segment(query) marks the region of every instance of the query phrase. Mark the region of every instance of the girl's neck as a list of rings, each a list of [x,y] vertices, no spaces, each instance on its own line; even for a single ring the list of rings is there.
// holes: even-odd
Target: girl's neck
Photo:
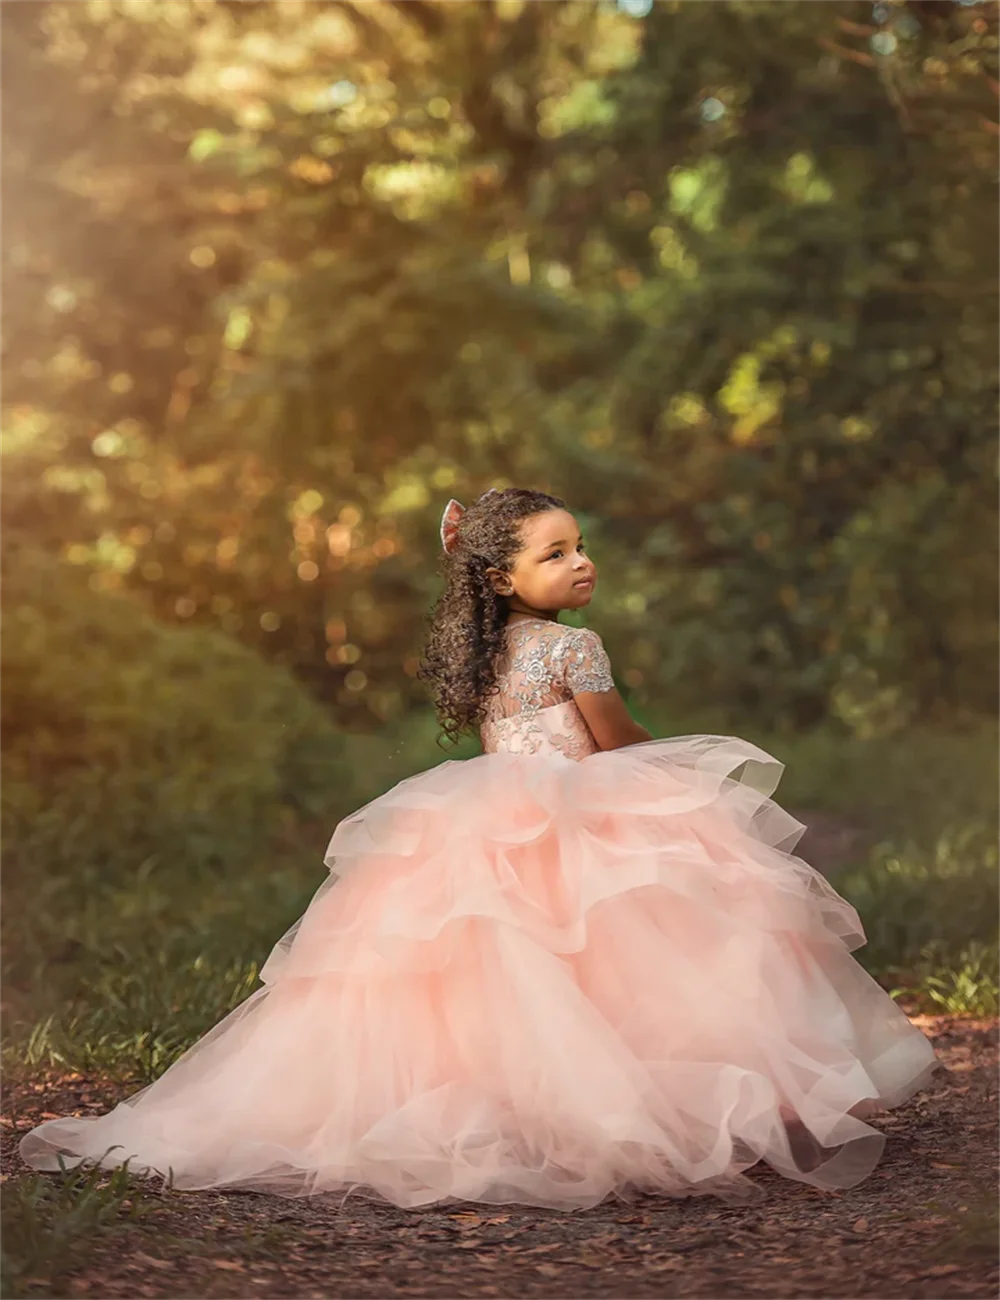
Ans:
[[[508,607],[507,626],[518,622],[537,621],[558,622],[558,611],[551,613],[535,612],[515,607]]]

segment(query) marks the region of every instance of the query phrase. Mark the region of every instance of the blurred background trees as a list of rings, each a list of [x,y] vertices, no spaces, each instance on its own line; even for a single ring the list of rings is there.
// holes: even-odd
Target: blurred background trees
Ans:
[[[161,623],[211,627],[297,675],[343,729],[374,730],[424,702],[413,675],[436,575],[438,513],[450,494],[466,500],[492,484],[532,484],[560,492],[580,514],[604,579],[588,617],[607,638],[624,690],[667,711],[703,701],[727,717],[800,727],[831,719],[860,735],[993,710],[996,702],[997,6],[978,4],[504,0],[225,3],[221,0],[4,3],[4,520],[8,544],[80,571],[94,593],[130,593]]]
[[[435,591],[442,506],[501,484],[537,485],[565,497],[580,519],[602,576],[588,620],[605,636],[622,690],[654,734],[734,730],[788,762],[782,801],[850,832],[841,883],[871,933],[861,958],[885,986],[955,1011],[996,1014],[997,368],[997,5],[906,0],[530,0],[5,0],[1,6],[3,120],[3,779],[5,1064],[156,1073],[251,988],[266,948],[305,907],[335,820],[441,754],[416,664]]]

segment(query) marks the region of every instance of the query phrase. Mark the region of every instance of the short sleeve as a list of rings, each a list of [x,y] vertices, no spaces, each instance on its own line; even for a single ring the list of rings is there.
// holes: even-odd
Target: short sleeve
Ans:
[[[565,686],[574,694],[585,692],[606,692],[615,688],[609,659],[599,636],[590,629],[579,628],[571,630],[566,636],[563,649]]]

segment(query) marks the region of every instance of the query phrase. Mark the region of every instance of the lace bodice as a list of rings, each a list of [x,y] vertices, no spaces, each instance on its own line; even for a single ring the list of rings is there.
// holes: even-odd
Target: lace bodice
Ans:
[[[487,699],[486,716],[480,732],[484,752],[509,752],[526,754],[559,753],[576,761],[600,749],[573,697],[581,692],[605,692],[615,688],[609,661],[599,636],[589,629],[570,627],[547,620],[535,619],[515,622],[507,627],[506,647],[497,667],[498,691]]]

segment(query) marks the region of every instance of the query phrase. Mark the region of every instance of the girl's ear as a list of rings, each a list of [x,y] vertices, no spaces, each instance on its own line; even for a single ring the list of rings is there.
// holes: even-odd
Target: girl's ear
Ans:
[[[496,593],[502,596],[509,596],[513,594],[513,589],[510,578],[510,575],[495,567],[489,567],[486,571],[486,575]]]

